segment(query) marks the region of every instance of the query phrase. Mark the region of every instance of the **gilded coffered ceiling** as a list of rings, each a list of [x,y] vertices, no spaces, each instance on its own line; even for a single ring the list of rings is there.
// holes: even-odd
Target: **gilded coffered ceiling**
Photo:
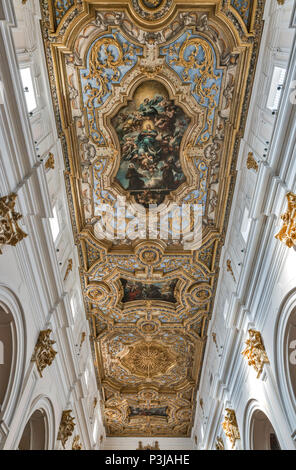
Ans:
[[[91,323],[93,356],[97,372],[98,387],[102,390],[102,406],[107,432],[109,436],[190,436],[199,380],[217,281],[219,257],[226,230],[235,179],[235,165],[246,118],[262,29],[263,0],[182,0],[121,0],[107,3],[99,0],[41,0],[43,34],[57,125],[63,148],[66,168],[65,179],[75,241],[79,252],[81,281],[87,315]],[[202,241],[199,247],[184,244],[185,236],[175,226],[179,219],[172,207],[185,205],[200,206],[202,213]],[[128,207],[120,220],[130,224],[135,210],[146,220],[149,205],[153,204],[155,222],[153,230],[144,236],[139,226],[130,226],[130,236],[123,236],[121,225],[103,216],[102,207],[109,207],[118,217],[123,199]],[[161,230],[165,222],[168,236],[164,237]]]

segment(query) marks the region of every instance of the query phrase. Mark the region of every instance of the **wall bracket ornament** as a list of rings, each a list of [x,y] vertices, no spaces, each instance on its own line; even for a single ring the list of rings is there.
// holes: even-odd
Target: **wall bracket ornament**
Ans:
[[[48,170],[52,169],[53,171],[55,168],[55,158],[53,154],[53,153],[50,152],[48,156],[48,158],[45,164],[45,168]]]
[[[222,427],[225,433],[231,444],[232,448],[234,448],[236,441],[240,439],[240,435],[237,422],[236,417],[235,411],[232,409],[226,408],[226,412],[225,416],[224,421],[222,424]]]
[[[16,246],[20,241],[24,239],[27,235],[18,225],[19,221],[23,216],[14,210],[17,196],[14,192],[12,194],[0,198],[0,253],[2,255],[1,246],[6,245]]]
[[[259,167],[257,162],[254,156],[253,152],[249,152],[248,155],[247,161],[246,165],[248,170],[254,169],[253,170],[256,172],[258,172]]]
[[[253,367],[257,373],[257,378],[259,378],[262,373],[264,365],[269,363],[269,359],[268,359],[262,339],[260,332],[252,329],[249,329],[249,338],[246,342],[246,347],[242,354],[248,361],[248,365]]]
[[[288,204],[287,210],[281,217],[283,224],[282,228],[278,234],[275,237],[283,243],[289,248],[296,246],[296,195],[290,191],[286,196]]]
[[[236,280],[232,266],[231,260],[229,258],[226,262],[227,269],[226,267],[227,273],[228,271],[231,275],[235,283],[236,281]]]
[[[224,443],[222,438],[218,436],[216,440],[216,445],[215,443],[216,450],[225,450]]]
[[[44,330],[40,332],[32,357],[32,362],[36,362],[37,370],[42,378],[42,373],[45,368],[51,365],[57,353],[52,347],[55,343],[55,341],[51,340],[50,336],[53,330],[47,329],[49,330]]]
[[[66,281],[70,273],[71,271],[72,273],[73,267],[73,259],[69,259],[67,265],[66,272],[64,277],[64,281]]]
[[[82,444],[80,440],[80,436],[78,435],[76,435],[73,440],[72,445],[72,450],[82,450]]]
[[[64,410],[62,414],[58,435],[57,439],[61,441],[64,449],[65,445],[68,440],[72,435],[74,431],[75,425],[74,418],[75,417],[71,416],[72,410]]]

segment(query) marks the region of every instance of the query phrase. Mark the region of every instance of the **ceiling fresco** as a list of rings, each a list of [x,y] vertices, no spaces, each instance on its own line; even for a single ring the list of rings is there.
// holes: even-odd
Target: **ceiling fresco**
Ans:
[[[202,0],[193,2],[173,0],[118,0],[108,4],[100,0],[41,0],[43,37],[57,125],[65,159],[65,181],[75,240],[79,254],[81,282],[87,316],[90,322],[93,355],[106,429],[109,436],[190,436],[194,417],[195,403],[219,271],[219,259],[225,236],[235,180],[236,161],[246,119],[261,36],[264,1]],[[201,245],[187,244],[180,207],[201,207],[202,223]],[[154,220],[148,231],[143,231],[142,221],[147,219],[148,209]],[[188,227],[191,231],[196,229],[190,213]],[[142,216],[134,223],[135,212]]]

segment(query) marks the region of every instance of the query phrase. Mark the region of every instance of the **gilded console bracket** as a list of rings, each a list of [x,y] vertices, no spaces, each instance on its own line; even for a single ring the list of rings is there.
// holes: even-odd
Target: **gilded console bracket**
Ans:
[[[253,367],[257,373],[257,378],[259,378],[262,373],[264,365],[269,363],[269,360],[267,356],[260,332],[255,330],[249,329],[249,338],[246,342],[246,347],[242,353],[242,355],[248,360],[248,365]]]
[[[232,409],[226,408],[226,412],[225,416],[224,421],[222,424],[222,427],[225,433],[231,444],[232,448],[234,448],[236,441],[240,439],[240,435],[237,422],[236,417],[235,411]]]
[[[52,347],[55,343],[55,341],[51,340],[50,336],[53,330],[47,329],[49,330],[44,330],[40,332],[32,357],[32,362],[36,362],[36,365],[41,378],[42,377],[42,373],[45,368],[51,365],[57,353]]]

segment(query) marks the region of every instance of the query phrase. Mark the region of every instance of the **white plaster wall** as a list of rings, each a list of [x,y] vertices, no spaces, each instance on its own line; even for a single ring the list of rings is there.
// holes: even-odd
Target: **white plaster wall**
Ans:
[[[197,397],[198,403],[192,437],[197,436],[197,449],[214,449],[217,436],[222,436],[226,448],[231,448],[221,428],[226,406],[235,410],[241,437],[236,446],[237,450],[250,448],[250,410],[260,409],[267,415],[275,430],[282,449],[295,449],[295,431],[296,417],[291,410],[286,395],[280,392],[281,382],[284,378],[283,363],[277,360],[277,352],[287,345],[278,345],[277,323],[281,314],[281,304],[290,291],[296,288],[296,252],[280,243],[275,237],[282,225],[279,217],[286,209],[285,195],[289,191],[296,192],[295,104],[291,103],[291,82],[296,79],[295,6],[293,1],[288,0],[282,7],[275,2],[266,2],[264,31],[248,119],[244,137],[241,143],[237,169],[237,180],[228,230],[220,262],[220,273],[214,310],[209,330],[209,340],[207,345],[199,392]],[[263,375],[258,379],[241,354],[250,328],[260,330],[271,365],[265,366]],[[277,65],[288,69],[279,111],[274,115],[266,107],[273,68]],[[242,236],[241,227],[245,208],[250,218],[250,230],[247,243]],[[248,152],[253,152],[259,166],[259,172],[245,168]],[[226,259],[231,260],[236,282],[226,268]],[[211,332],[217,332],[218,352],[211,338]],[[202,409],[199,403],[201,397],[204,403]]]

